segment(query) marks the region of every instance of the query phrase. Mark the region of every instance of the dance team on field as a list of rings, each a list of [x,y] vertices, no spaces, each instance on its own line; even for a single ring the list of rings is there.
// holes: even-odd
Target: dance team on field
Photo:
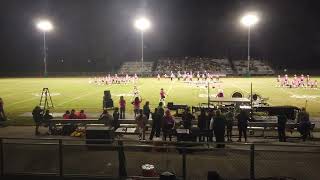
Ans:
[[[308,75],[305,77],[302,73],[300,76],[294,75],[293,78],[290,79],[286,73],[282,78],[280,74],[279,76],[278,74],[277,81],[279,87],[297,88],[318,88],[318,84],[317,80],[311,80],[310,76]]]

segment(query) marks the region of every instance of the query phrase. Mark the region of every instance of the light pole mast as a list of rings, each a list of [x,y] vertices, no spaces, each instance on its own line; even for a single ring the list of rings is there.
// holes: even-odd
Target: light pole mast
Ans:
[[[247,49],[248,47],[247,51],[248,55],[247,53],[247,72],[249,76],[250,74],[250,48],[251,32],[251,27],[258,23],[258,17],[254,14],[247,14],[241,18],[241,23],[248,28],[248,40]]]
[[[46,78],[48,74],[47,67],[47,55],[46,38],[46,32],[48,32],[52,30],[53,28],[53,26],[50,21],[44,20],[37,22],[37,28],[41,31],[43,32],[43,54],[44,58],[43,56],[44,66],[44,75]]]

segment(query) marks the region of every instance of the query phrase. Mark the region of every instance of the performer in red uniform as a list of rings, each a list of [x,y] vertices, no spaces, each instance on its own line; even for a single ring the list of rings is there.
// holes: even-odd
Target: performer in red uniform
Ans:
[[[164,100],[162,101],[164,101],[166,94],[163,89],[164,88],[161,88],[160,93],[160,101]]]

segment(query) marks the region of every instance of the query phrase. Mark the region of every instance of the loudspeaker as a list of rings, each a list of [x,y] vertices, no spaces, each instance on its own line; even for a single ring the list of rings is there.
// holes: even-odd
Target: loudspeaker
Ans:
[[[104,99],[109,100],[107,99],[111,99],[111,94],[109,90],[105,90],[104,93]]]
[[[97,127],[91,126],[90,128],[90,126],[86,128],[86,143],[89,144],[111,144],[114,138],[114,130],[112,127],[100,126],[95,126]],[[99,141],[100,140],[102,141]]]
[[[108,99],[110,100],[104,100],[103,104],[104,102],[104,108],[110,108],[114,107],[114,104],[112,99]]]

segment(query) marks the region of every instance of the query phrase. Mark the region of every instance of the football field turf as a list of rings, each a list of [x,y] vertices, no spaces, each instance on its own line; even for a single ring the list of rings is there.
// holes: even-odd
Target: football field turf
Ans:
[[[45,87],[49,88],[54,104],[52,111],[61,113],[67,110],[75,109],[78,110],[83,109],[87,112],[101,112],[102,106],[102,99],[104,90],[110,90],[113,99],[116,106],[118,105],[119,96],[123,95],[127,102],[127,112],[132,113],[132,105],[129,103],[132,101],[133,83],[127,85],[123,84],[105,85],[89,84],[89,78],[80,77],[78,78],[0,78],[0,95],[3,99],[5,104],[5,111],[9,119],[10,124],[16,124],[20,125],[32,123],[32,119],[20,116],[22,113],[31,112],[34,107],[39,104],[41,90]],[[252,81],[253,87],[253,92],[270,99],[267,102],[271,105],[292,105],[300,107],[304,107],[307,99],[307,109],[312,117],[320,117],[320,89],[299,88],[295,89],[277,87],[276,78],[266,77],[253,77],[249,78],[220,78],[221,83],[215,84],[216,88],[210,88],[210,95],[215,96],[220,88],[224,90],[225,97],[230,97],[233,92],[238,91],[242,92],[246,98],[250,93],[250,84]],[[191,84],[181,81],[166,79],[158,80],[154,78],[140,78],[136,85],[144,102],[149,100],[152,109],[158,104],[160,88],[163,88],[167,94],[166,102],[174,102],[174,104],[181,104],[196,105],[207,102],[207,88],[203,85],[197,84],[195,79]],[[319,77],[316,78],[312,77],[312,81],[316,79],[320,81]]]

